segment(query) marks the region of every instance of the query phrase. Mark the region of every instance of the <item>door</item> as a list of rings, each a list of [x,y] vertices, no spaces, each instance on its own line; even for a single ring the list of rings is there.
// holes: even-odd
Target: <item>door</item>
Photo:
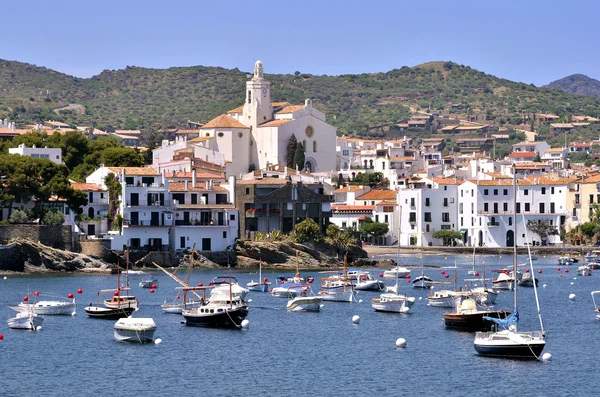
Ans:
[[[130,215],[130,220],[131,225],[135,225],[134,226],[139,224],[139,213],[137,212],[131,212]]]
[[[130,200],[130,205],[133,206],[138,206],[139,204],[139,194],[137,193],[131,193]]]
[[[95,235],[95,225],[93,224],[88,224],[87,229],[87,235]]]
[[[183,215],[183,224],[186,225],[190,225],[190,213],[188,212],[184,212]]]
[[[159,212],[151,212],[151,226],[159,226]]]
[[[180,248],[185,248],[185,243],[186,239],[185,236],[181,236],[180,239]]]
[[[211,249],[211,238],[202,238],[202,251],[210,251]]]
[[[217,215],[218,225],[222,225],[221,226],[225,224],[224,221],[224,213],[222,212],[218,212]]]
[[[509,247],[513,247],[515,243],[514,242],[514,233],[512,230],[508,230],[506,236],[506,246]]]

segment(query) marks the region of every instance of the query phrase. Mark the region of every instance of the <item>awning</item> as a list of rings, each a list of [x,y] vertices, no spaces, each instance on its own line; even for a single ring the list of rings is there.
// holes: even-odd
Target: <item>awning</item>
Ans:
[[[460,233],[465,234],[468,232],[468,229],[460,229]]]

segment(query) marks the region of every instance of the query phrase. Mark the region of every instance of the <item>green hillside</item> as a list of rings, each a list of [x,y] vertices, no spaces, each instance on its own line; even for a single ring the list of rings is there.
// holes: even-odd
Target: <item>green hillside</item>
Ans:
[[[575,94],[592,96],[600,98],[600,81],[581,74],[575,74],[555,81],[547,85],[546,87],[556,89]]]
[[[315,106],[326,113],[330,123],[337,127],[339,132],[376,135],[391,125],[408,121],[410,110],[424,110],[436,113],[469,112],[484,112],[499,125],[520,122],[523,113],[553,112],[566,117],[570,114],[585,114],[600,117],[600,99],[514,82],[492,76],[468,67],[449,62],[433,62],[409,68],[404,67],[383,73],[331,76],[318,76],[300,73],[266,76],[272,83],[272,101],[286,101],[298,104],[311,97]],[[8,116],[19,124],[54,119],[77,125],[92,125],[102,128],[140,128],[148,132],[167,127],[184,127],[187,120],[204,122],[243,103],[246,72],[215,67],[175,67],[167,69],[151,69],[129,66],[125,70],[107,71],[88,79],[76,78],[44,68],[18,62],[0,60],[0,117]],[[54,111],[70,104],[80,104],[85,108],[85,112],[72,110]]]

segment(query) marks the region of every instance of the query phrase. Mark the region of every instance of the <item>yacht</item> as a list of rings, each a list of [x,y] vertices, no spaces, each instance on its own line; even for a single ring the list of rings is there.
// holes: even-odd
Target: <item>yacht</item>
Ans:
[[[130,317],[126,318],[122,318],[117,321],[113,327],[115,340],[122,342],[126,342],[149,343],[153,342],[156,325],[152,318],[137,318]]]
[[[323,298],[316,296],[298,296],[288,301],[286,307],[287,311],[303,311],[316,312],[320,311]]]
[[[229,294],[220,293],[212,294],[208,303],[204,305],[183,310],[183,316],[185,320],[185,324],[189,326],[227,328],[235,328],[240,329],[243,320],[247,317],[249,309],[240,296],[234,296],[231,291]],[[214,287],[183,287],[184,293],[184,301],[187,292],[194,290],[206,290]],[[230,290],[233,285],[229,284]]]
[[[40,300],[33,303],[29,302],[29,300],[21,302],[15,309],[21,312],[26,312],[33,311],[34,314],[41,315],[73,315],[76,311],[76,303],[72,294],[69,294],[69,300],[65,300],[53,294],[39,294],[36,290],[35,297],[43,296],[41,297],[47,296],[49,299]]]
[[[405,278],[410,275],[411,271],[405,267],[394,267],[394,268],[386,270],[383,273],[383,277],[386,278]]]
[[[355,280],[354,288],[358,291],[383,291],[386,286],[384,282],[373,277],[369,271],[363,271]]]

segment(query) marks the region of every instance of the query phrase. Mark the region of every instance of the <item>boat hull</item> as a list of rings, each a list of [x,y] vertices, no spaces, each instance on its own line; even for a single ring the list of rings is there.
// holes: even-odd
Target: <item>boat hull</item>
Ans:
[[[379,298],[372,299],[371,304],[373,309],[378,312],[403,313],[407,313],[415,302],[415,298],[413,297],[401,296],[393,297],[392,298],[384,296],[390,294],[381,294],[383,295]]]
[[[221,312],[209,313],[201,313],[200,311],[203,307],[184,311],[183,314],[185,320],[185,324],[189,326],[221,328],[240,328],[242,322],[248,315],[248,306],[238,306],[240,307],[228,308]]]
[[[109,308],[98,306],[90,306],[85,308],[84,309],[89,317],[95,318],[108,319],[118,319],[130,316],[136,309],[131,307],[123,308]]]
[[[14,329],[32,330],[36,330],[38,326],[42,325],[44,318],[37,315],[31,315],[23,313],[18,313],[16,317],[10,318],[8,320],[8,324],[9,328]]]
[[[75,302],[51,301],[40,301],[34,304],[24,303],[20,303],[17,307],[19,311],[24,313],[28,312],[32,310],[35,314],[40,315],[71,315],[76,312],[76,306]]]
[[[471,332],[482,331],[489,331],[494,323],[483,318],[485,316],[495,318],[505,318],[509,313],[506,311],[479,311],[475,313],[444,313],[444,322],[446,328],[461,331]]]
[[[268,292],[270,287],[270,283],[259,283],[251,282],[247,284],[247,288],[249,291],[260,292]]]
[[[116,296],[110,299],[106,299],[104,302],[105,307],[112,309],[119,309],[127,308],[136,309],[138,306],[138,299],[134,296],[122,296],[116,297]]]
[[[156,325],[152,319],[122,318],[114,326],[114,337],[116,341],[123,342],[148,343],[153,342],[156,329]]]
[[[385,287],[385,283],[381,281],[377,280],[369,280],[367,281],[358,283],[354,287],[355,290],[364,291],[383,291]]]
[[[299,297],[289,300],[286,307],[288,311],[300,311],[319,312],[321,308],[321,304],[323,299],[319,297]]]
[[[545,336],[542,332],[522,333],[516,333],[503,331],[498,333],[478,333],[475,338],[474,347],[478,355],[492,357],[515,359],[538,359],[542,352],[545,346]]]
[[[320,291],[318,295],[321,299],[325,301],[342,302],[354,302],[354,292],[351,290],[347,291]]]

